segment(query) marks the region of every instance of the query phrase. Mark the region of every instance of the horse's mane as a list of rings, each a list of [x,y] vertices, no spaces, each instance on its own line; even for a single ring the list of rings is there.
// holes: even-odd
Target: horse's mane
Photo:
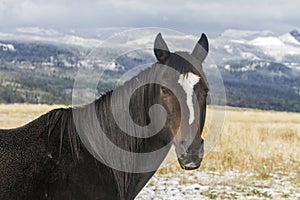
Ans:
[[[79,160],[80,140],[73,122],[73,117],[72,113],[74,108],[69,107],[71,108],[65,108],[55,109],[51,111],[46,114],[47,118],[48,138],[48,149],[49,147],[51,142],[51,138],[53,137],[57,137],[57,135],[53,136],[58,131],[59,143],[54,145],[56,148],[58,144],[58,149],[54,150],[58,152],[58,159],[60,159],[64,142],[64,139],[67,135],[69,146],[71,151],[72,157],[75,163]],[[52,158],[52,156],[49,151],[50,156],[51,155]]]
[[[112,90],[106,92],[93,102],[87,105],[74,107],[55,109],[47,113],[48,141],[50,145],[52,136],[58,132],[59,136],[59,144],[56,144],[58,148],[58,156],[60,157],[62,153],[63,145],[68,144],[71,150],[73,161],[78,162],[81,143],[76,125],[74,123],[74,112],[77,112],[76,116],[80,116],[83,118],[89,118],[95,109],[99,123],[103,129],[109,131],[109,138],[115,143],[122,146],[122,148],[137,152],[139,149],[131,149],[133,142],[141,141],[136,139],[135,137],[129,136],[123,133],[118,128],[111,117],[110,103],[113,91],[117,99],[119,99],[118,103],[123,104],[122,99],[125,94],[132,89],[136,83],[141,80],[156,80],[161,74],[159,68],[155,67],[151,67],[144,70],[120,86]],[[131,111],[133,120],[140,125],[143,126],[147,125],[149,121],[147,110],[153,103],[155,101],[156,95],[152,95],[157,91],[157,85],[149,84],[139,89],[139,92],[136,92],[132,95],[131,100],[135,106],[131,106],[130,111]],[[63,141],[66,136],[68,143]],[[89,125],[93,128],[93,123]],[[138,148],[138,145],[133,145],[137,148]]]

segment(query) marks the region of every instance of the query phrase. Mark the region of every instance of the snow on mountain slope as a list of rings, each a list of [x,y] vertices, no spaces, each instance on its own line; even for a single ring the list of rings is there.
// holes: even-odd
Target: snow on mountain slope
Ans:
[[[86,29],[72,30],[57,30],[45,28],[35,27],[21,27],[8,31],[4,32],[0,32],[0,40],[17,41],[24,41],[43,42],[59,44],[73,45],[92,48],[100,45],[104,41],[115,36],[118,36],[116,40],[109,40],[117,46],[118,44],[125,45],[136,48],[152,48],[154,39],[156,35],[160,30],[155,31],[154,29],[138,29],[134,32],[131,32],[123,37],[119,37],[120,32],[126,31],[130,28],[103,28],[87,30]],[[191,35],[184,36],[180,34],[175,34],[171,31],[165,30],[164,38],[168,41],[169,46],[175,50],[181,49],[183,50],[194,47],[195,44],[193,40],[197,40],[198,38]]]
[[[222,38],[234,39],[247,40],[251,40],[257,38],[259,36],[265,36],[263,37],[270,36],[274,36],[274,33],[270,31],[259,31],[247,30],[243,30],[227,29],[229,30],[225,30],[220,36]]]
[[[232,60],[247,59],[267,61],[278,62],[293,63],[300,55],[300,43],[289,33],[279,36],[277,36],[273,33],[269,31],[250,31],[232,30],[232,29],[226,31],[218,37],[214,39],[211,39],[212,52],[211,54],[214,58],[217,64],[221,64],[228,61]]]
[[[292,41],[292,38],[290,38],[286,35],[279,37],[259,37],[255,39],[248,42],[251,45],[256,46],[262,49],[266,55],[268,55],[272,57],[278,62],[282,62],[284,61],[284,57],[288,55],[299,55],[300,57],[300,43]]]
[[[248,42],[250,44],[258,46],[264,46],[271,47],[271,48],[275,46],[284,46],[283,42],[278,38],[276,37],[257,37],[259,38],[255,38],[255,39]]]
[[[0,51],[16,51],[15,47],[11,44],[8,44],[0,43]]]
[[[300,63],[300,42],[296,39],[300,34],[295,30],[289,33],[279,36],[270,31],[260,31],[238,30],[230,29],[225,31],[216,38],[209,38],[210,44],[210,55],[217,65],[224,66],[224,63],[238,60],[261,61],[272,62],[289,63],[289,66],[293,66]],[[84,30],[58,30],[35,27],[27,27],[25,28],[18,28],[9,32],[0,32],[0,39],[3,41],[8,40],[43,42],[70,45],[74,45],[86,48],[93,48],[101,44],[106,39],[125,30],[124,28]],[[187,35],[185,36],[174,34],[174,32],[171,32],[163,34],[168,44],[171,51],[182,50],[186,50],[190,51],[194,46],[198,38],[198,36]],[[122,43],[125,41],[126,46],[133,48],[152,48],[155,35],[152,29],[149,33],[146,29],[144,33],[141,37],[137,31],[137,36],[132,33],[131,38],[123,38],[124,41],[116,41]],[[4,49],[3,44],[0,48]]]
[[[276,61],[280,63],[285,55],[287,47],[279,38],[275,37],[259,37],[255,39],[248,42],[249,45],[253,45],[255,49],[255,46],[263,50],[264,54],[265,54],[272,57]]]
[[[20,41],[43,42],[57,44],[71,45],[80,46],[84,47],[91,48],[98,46],[102,41],[98,39],[94,38],[89,38],[81,37],[77,35],[69,34],[62,33],[52,29],[48,29],[36,27],[27,27],[25,28],[18,28],[15,30],[8,32],[0,32],[0,36],[1,40],[16,41]]]
[[[292,46],[296,46],[296,47],[300,48],[300,42],[295,39],[296,38],[292,36],[291,33],[287,33],[285,34],[280,36],[279,39],[284,43]]]
[[[60,36],[63,34],[57,31],[53,29],[49,29],[37,27],[21,27],[16,29],[17,33],[32,35],[47,36],[55,37]]]

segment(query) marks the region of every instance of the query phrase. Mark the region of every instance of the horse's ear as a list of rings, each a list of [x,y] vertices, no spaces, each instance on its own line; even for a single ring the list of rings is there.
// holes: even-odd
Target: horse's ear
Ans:
[[[170,55],[170,52],[167,46],[167,45],[162,37],[161,33],[159,33],[156,37],[154,45],[154,52],[157,59],[160,63],[165,64],[166,61]]]
[[[195,47],[191,55],[201,61],[201,63],[203,62],[207,55],[209,50],[209,47],[208,40],[205,34],[203,32],[201,36],[201,37]]]

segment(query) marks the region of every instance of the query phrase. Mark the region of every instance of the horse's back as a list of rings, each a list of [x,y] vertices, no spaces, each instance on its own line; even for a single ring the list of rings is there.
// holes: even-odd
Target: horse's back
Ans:
[[[41,119],[38,119],[22,127],[13,129],[8,129],[6,130],[0,129],[0,177],[0,199],[41,199],[42,192],[38,192],[43,185],[44,184],[40,184],[43,176],[42,161],[46,154],[46,151],[44,139],[45,125]]]

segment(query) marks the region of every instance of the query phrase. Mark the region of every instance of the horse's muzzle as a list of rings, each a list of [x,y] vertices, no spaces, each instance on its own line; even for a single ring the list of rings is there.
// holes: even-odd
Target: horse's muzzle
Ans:
[[[204,151],[204,147],[203,142],[200,148],[201,149],[190,149],[186,152],[180,153],[177,151],[176,151],[178,159],[178,161],[182,169],[187,170],[193,170],[199,168],[203,159]]]
[[[178,161],[182,169],[187,170],[193,170],[199,168],[201,164],[202,160],[203,159],[197,156],[197,158],[194,158],[196,157],[191,155],[187,155],[185,156],[180,156],[182,157],[178,158]],[[194,157],[193,159],[191,158]]]

